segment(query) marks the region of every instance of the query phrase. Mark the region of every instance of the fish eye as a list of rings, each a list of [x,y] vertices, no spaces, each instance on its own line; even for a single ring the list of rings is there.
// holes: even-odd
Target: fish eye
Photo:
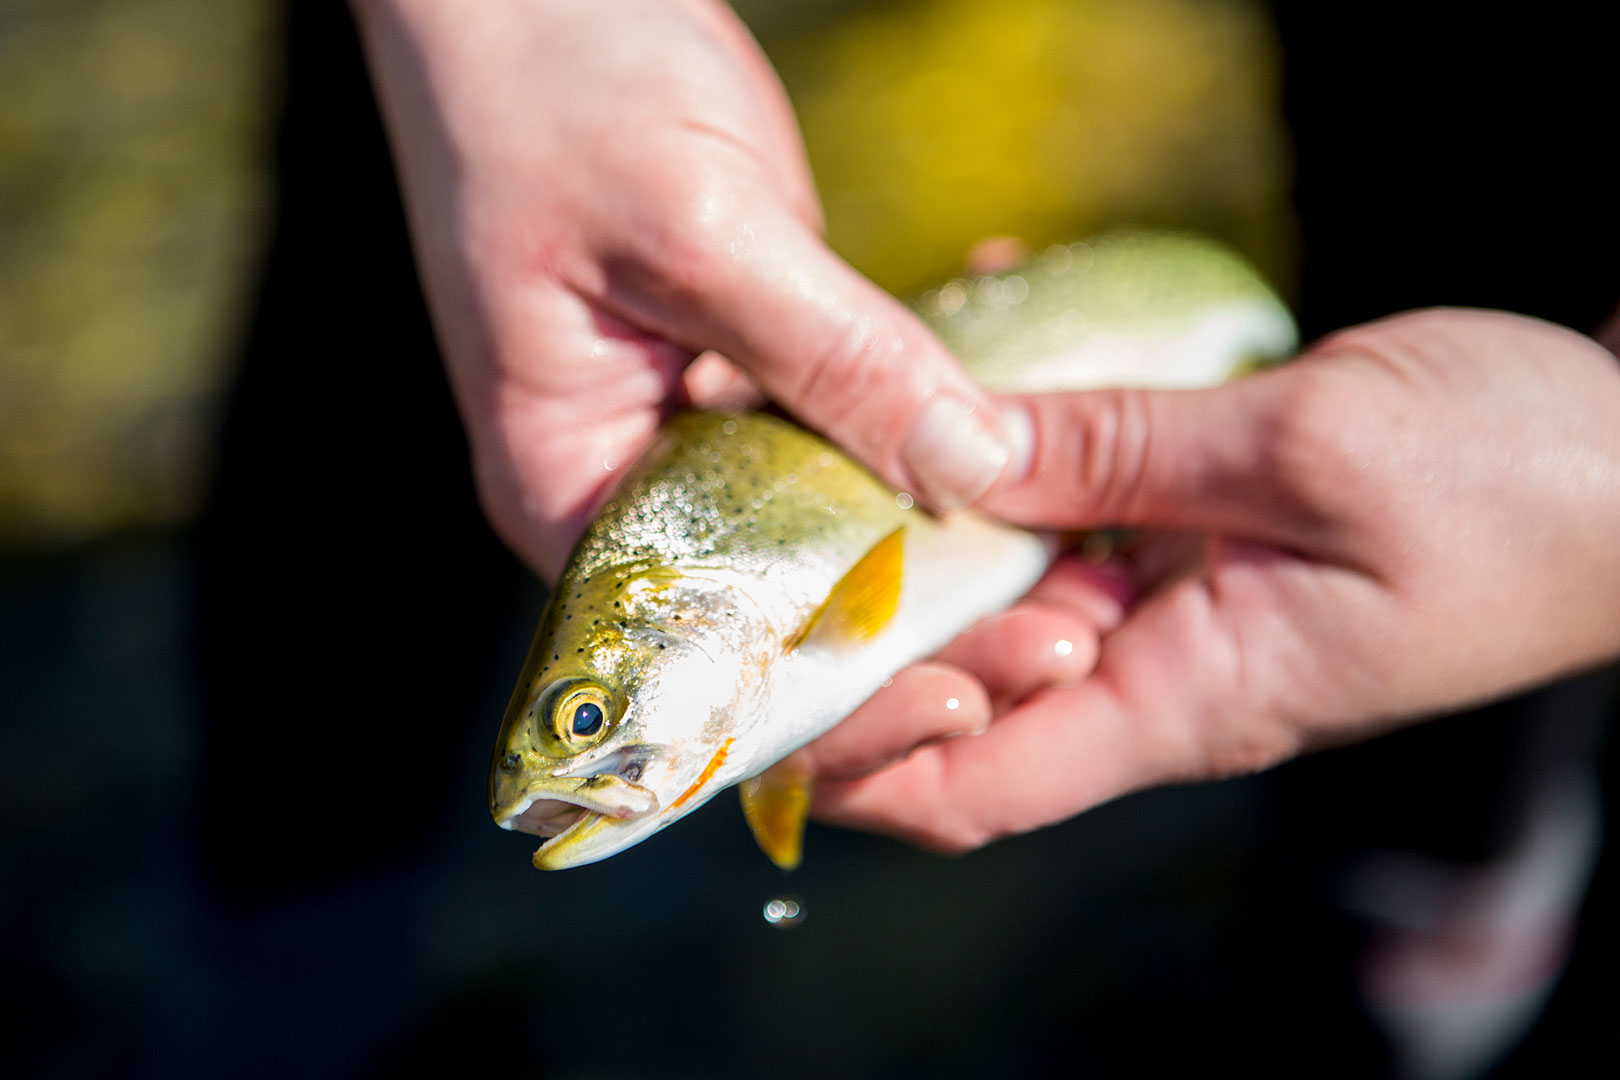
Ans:
[[[604,715],[601,708],[592,701],[579,704],[575,711],[572,722],[572,730],[575,735],[585,737],[595,734],[601,727],[604,719]]]
[[[547,690],[541,705],[541,713],[553,737],[571,749],[580,749],[605,735],[616,713],[613,696],[605,687],[583,679],[569,679],[560,681]]]

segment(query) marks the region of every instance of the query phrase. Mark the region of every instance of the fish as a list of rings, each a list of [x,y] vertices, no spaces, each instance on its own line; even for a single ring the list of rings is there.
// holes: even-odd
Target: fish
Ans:
[[[551,593],[502,721],[490,771],[489,806],[498,826],[541,838],[532,860],[537,869],[563,869],[608,858],[650,837],[733,785],[740,788],[745,818],[766,855],[786,869],[800,862],[812,780],[794,752],[838,724],[903,667],[937,651],[974,622],[1010,606],[1040,578],[1060,550],[1057,538],[1016,528],[969,509],[934,515],[889,486],[826,440],[771,412],[693,411],[672,416],[591,521]],[[914,300],[913,307],[978,380],[993,391],[1038,392],[1111,386],[1189,387],[1210,385],[1291,355],[1298,339],[1288,308],[1250,265],[1211,239],[1178,233],[1131,230],[1049,249],[1018,268],[949,281]]]

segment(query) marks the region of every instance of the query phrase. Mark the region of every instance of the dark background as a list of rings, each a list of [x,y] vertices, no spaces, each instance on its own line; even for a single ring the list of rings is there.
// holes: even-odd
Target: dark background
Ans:
[[[1524,809],[1521,768],[1530,731],[1556,725],[1614,786],[1615,756],[1598,757],[1614,699],[1601,677],[1233,782],[1145,793],[955,861],[879,839],[814,829],[805,867],[786,880],[758,855],[728,798],[626,857],[553,876],[529,868],[529,844],[489,825],[482,787],[492,725],[544,597],[477,516],[463,443],[417,289],[385,147],[344,6],[300,1],[290,8],[278,223],[223,431],[215,488],[202,523],[187,536],[124,535],[85,549],[0,563],[0,699],[9,763],[0,918],[0,1011],[23,1074],[161,1076],[843,1076],[1385,1074],[1388,1049],[1356,1006],[1351,975],[1363,930],[1336,906],[1346,859],[1371,847],[1401,847],[1468,864],[1500,851]],[[1590,330],[1620,301],[1620,221],[1612,169],[1614,23],[1546,4],[1503,18],[1416,19],[1410,5],[1279,3],[1304,253],[1299,305],[1306,337],[1392,311],[1439,303],[1509,308]],[[1539,1027],[1496,1075],[1579,1075],[1613,1057],[1614,857],[1605,851],[1568,972]],[[786,889],[803,899],[809,918],[787,932],[765,925],[760,905]]]

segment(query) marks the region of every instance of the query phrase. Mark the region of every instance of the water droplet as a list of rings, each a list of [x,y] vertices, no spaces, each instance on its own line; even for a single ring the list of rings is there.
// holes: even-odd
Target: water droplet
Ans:
[[[896,505],[903,510],[910,510],[915,504],[913,497],[909,493],[901,492],[896,494],[895,499]]]
[[[804,906],[798,898],[786,895],[772,898],[765,903],[762,914],[767,923],[780,929],[789,929],[802,923],[806,914]]]
[[[950,697],[945,703],[946,710],[955,711],[960,707],[960,703],[959,699],[955,697]]]

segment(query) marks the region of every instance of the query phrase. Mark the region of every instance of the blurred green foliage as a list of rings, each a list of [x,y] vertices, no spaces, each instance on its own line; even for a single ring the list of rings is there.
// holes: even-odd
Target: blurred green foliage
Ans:
[[[1036,249],[1124,224],[1187,227],[1216,235],[1244,253],[1285,290],[1293,274],[1293,224],[1288,205],[1292,163],[1280,105],[1280,53],[1266,5],[1244,0],[895,0],[874,4],[840,0],[741,0],[735,6],[754,29],[795,101],[825,207],[832,246],[885,287],[906,294],[958,272],[969,249],[988,236],[1016,236]]]
[[[0,0],[0,543],[36,546],[70,541],[113,529],[181,521],[193,509],[206,468],[209,420],[254,272],[268,205],[266,138],[272,117],[279,5],[260,0]]]

